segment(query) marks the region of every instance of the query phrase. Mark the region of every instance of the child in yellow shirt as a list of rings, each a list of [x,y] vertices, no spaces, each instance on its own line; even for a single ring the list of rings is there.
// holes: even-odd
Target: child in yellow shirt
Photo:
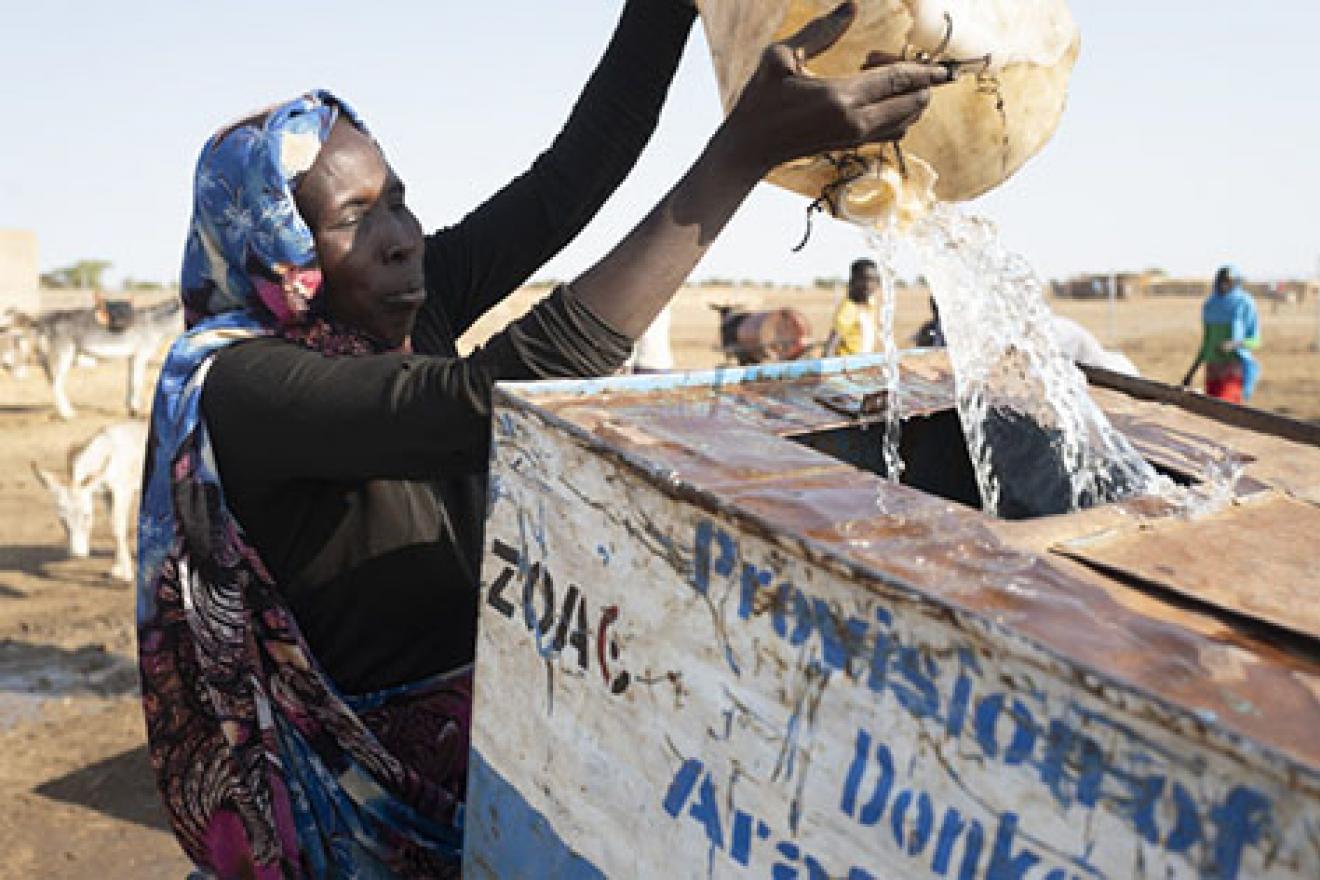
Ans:
[[[877,319],[874,297],[880,286],[880,277],[876,264],[871,259],[858,259],[851,264],[846,298],[839,305],[835,312],[830,333],[825,343],[824,356],[828,357],[870,353],[876,351]]]

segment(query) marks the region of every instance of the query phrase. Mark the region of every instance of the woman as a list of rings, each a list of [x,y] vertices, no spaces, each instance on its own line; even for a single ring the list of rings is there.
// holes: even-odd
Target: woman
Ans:
[[[1198,367],[1205,364],[1205,390],[1207,395],[1240,405],[1250,400],[1261,368],[1252,353],[1260,344],[1258,314],[1254,300],[1242,285],[1242,276],[1235,267],[1226,264],[1217,271],[1211,290],[1202,307],[1203,337],[1196,359],[1181,383],[1189,386]]]
[[[613,373],[757,181],[774,165],[794,157],[899,137],[926,106],[927,88],[948,78],[939,66],[893,65],[829,83],[804,74],[801,64],[833,43],[856,15],[849,2],[768,51],[735,109],[682,180],[607,257],[464,359],[453,342],[480,314],[511,292],[576,234],[626,173],[649,136],[695,14],[679,0],[630,0],[604,57],[555,143],[530,169],[456,226],[426,237],[404,202],[402,185],[352,109],[326,92],[307,95],[229,127],[210,139],[200,158],[182,286],[191,329],[170,350],[157,391],[140,530],[139,641],[150,752],[172,825],[187,852],[205,873],[222,877],[445,876],[459,861],[491,390],[495,380]]]

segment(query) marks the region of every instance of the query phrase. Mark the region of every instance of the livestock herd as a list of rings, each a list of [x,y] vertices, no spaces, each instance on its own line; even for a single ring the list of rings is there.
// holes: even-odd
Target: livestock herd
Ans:
[[[76,414],[66,390],[78,367],[106,360],[125,362],[127,367],[126,406],[129,419],[111,423],[69,449],[66,473],[56,473],[32,461],[33,470],[50,495],[53,507],[67,538],[67,551],[71,557],[87,557],[98,499],[104,497],[108,502],[115,551],[108,576],[119,581],[133,580],[133,558],[129,538],[134,501],[140,486],[146,437],[147,367],[166,341],[182,329],[182,311],[176,299],[141,308],[98,298],[91,307],[54,310],[34,318],[10,310],[0,322],[0,363],[17,379],[24,379],[32,365],[39,366],[49,382],[52,406],[61,419],[72,420]]]

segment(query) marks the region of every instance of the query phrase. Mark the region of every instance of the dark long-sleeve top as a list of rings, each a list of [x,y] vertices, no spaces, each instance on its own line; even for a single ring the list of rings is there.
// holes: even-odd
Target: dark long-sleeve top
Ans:
[[[485,311],[505,298],[580,231],[630,170],[651,134],[695,15],[677,0],[629,0],[608,49],[552,146],[524,173],[456,225],[427,236],[425,248],[427,298],[413,331],[413,352],[335,359],[274,337],[236,343],[217,354],[204,385],[202,408],[229,507],[275,578],[317,660],[344,693],[366,693],[462,666],[474,657],[492,391],[494,381],[603,375],[618,369],[631,350],[631,340],[608,327],[563,286],[465,359],[457,356],[456,338]]]

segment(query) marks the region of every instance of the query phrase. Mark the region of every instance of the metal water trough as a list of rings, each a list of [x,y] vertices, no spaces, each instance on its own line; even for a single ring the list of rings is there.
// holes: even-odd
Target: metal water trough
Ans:
[[[1030,878],[1320,878],[1320,433],[1315,428],[1140,380],[1092,372],[1092,396],[1151,462],[1186,485],[1211,484],[1217,469],[1243,469],[1218,512],[1195,519],[1150,498],[1061,515],[992,520],[970,505],[946,361],[935,351],[904,356],[906,486],[877,474],[884,371],[876,358],[802,362],[740,370],[498,387],[477,664],[465,877],[501,877]]]

